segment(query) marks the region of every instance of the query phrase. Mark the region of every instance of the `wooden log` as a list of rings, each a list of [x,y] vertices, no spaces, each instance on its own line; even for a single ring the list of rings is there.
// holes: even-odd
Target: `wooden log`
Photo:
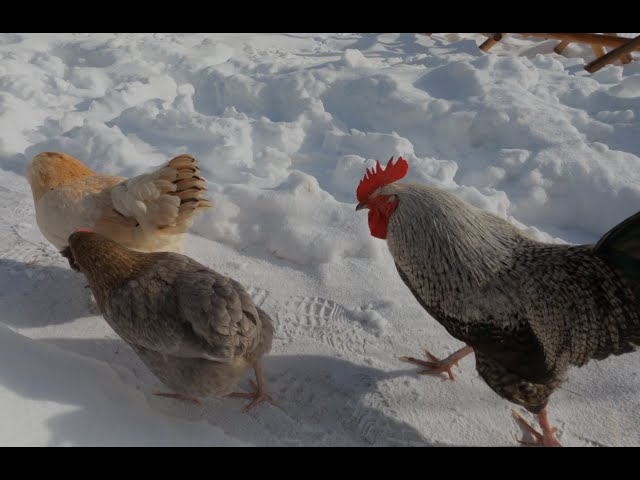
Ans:
[[[631,62],[632,61],[632,57],[631,54],[624,54],[620,59],[622,63],[623,64],[627,64]],[[605,33],[605,35],[618,36],[618,34],[616,33]]]
[[[600,45],[611,48],[616,48],[627,43],[628,39],[621,37],[589,33],[520,33],[520,35],[538,37],[550,39],[569,40],[572,42],[576,42]],[[635,50],[640,50],[640,47],[636,47]]]
[[[588,72],[593,73],[619,58],[625,54],[640,48],[640,35],[631,40],[629,40],[623,45],[614,49],[602,56],[589,63],[585,68]]]
[[[505,33],[493,33],[486,41],[481,44],[479,48],[484,52],[486,52],[491,48],[498,42],[507,34]]]
[[[570,40],[562,40],[554,49],[554,51],[558,54],[562,54],[562,53],[564,50],[571,42]]]

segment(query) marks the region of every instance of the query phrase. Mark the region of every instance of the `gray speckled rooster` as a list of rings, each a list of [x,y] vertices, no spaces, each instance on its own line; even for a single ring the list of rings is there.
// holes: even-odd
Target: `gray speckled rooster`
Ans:
[[[537,414],[542,435],[516,414],[517,421],[535,437],[535,445],[561,446],[548,419],[547,405],[550,396],[566,378],[570,365],[582,366],[590,360],[631,352],[640,342],[640,212],[617,225],[595,244],[574,246],[547,244],[535,241],[505,220],[467,204],[451,194],[430,186],[393,183],[407,175],[408,163],[400,157],[394,165],[391,158],[385,170],[377,162],[377,169],[367,171],[357,190],[358,210],[367,208],[371,235],[386,240],[400,276],[424,309],[452,335],[468,345],[441,361],[428,352],[431,362],[405,356],[400,359],[423,367],[426,374],[448,373],[452,380],[451,367],[466,355],[475,352],[477,372],[497,394]]]
[[[69,245],[63,252],[72,267],[82,272],[87,278],[103,316],[116,333],[131,346],[148,368],[167,386],[176,392],[155,394],[201,403],[199,397],[210,395],[225,395],[253,399],[244,411],[248,410],[264,400],[272,400],[265,388],[261,358],[271,347],[273,328],[271,320],[265,312],[255,306],[243,286],[233,279],[226,277],[183,255],[167,252],[143,253],[132,251],[101,235],[87,231],[78,231],[69,236]],[[255,391],[251,393],[231,393],[237,383],[253,366],[258,384],[251,382]]]

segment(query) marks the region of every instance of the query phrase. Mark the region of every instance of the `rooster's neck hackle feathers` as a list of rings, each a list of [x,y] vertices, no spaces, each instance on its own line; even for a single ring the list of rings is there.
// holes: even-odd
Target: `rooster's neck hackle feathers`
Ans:
[[[392,184],[381,190],[381,194],[398,196],[399,204],[390,220],[387,241],[393,255],[401,255],[400,250],[409,246],[422,254],[421,258],[415,260],[426,265],[435,272],[445,273],[445,266],[464,265],[468,275],[465,280],[481,280],[486,274],[502,267],[511,261],[515,246],[525,242],[534,241],[508,222],[496,216],[465,203],[452,194],[430,186],[414,184]],[[446,259],[451,259],[453,263],[445,263]]]

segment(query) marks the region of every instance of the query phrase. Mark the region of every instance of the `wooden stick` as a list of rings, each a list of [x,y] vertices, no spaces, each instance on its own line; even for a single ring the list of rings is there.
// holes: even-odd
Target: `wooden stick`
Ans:
[[[550,39],[569,40],[573,42],[587,43],[592,44],[601,45],[605,47],[616,48],[627,43],[628,39],[621,37],[589,33],[520,33],[520,35],[538,37]],[[640,47],[636,47],[635,50],[640,50]]]
[[[631,62],[632,61],[632,57],[631,54],[624,54],[623,56],[622,54],[621,60],[622,64],[627,64]],[[618,37],[618,34],[616,33],[605,33],[605,35],[609,35]]]
[[[507,34],[505,33],[493,33],[486,41],[481,44],[479,48],[483,51],[486,52],[491,48],[498,42]]]
[[[604,67],[606,65],[614,61],[623,55],[639,48],[640,48],[640,35],[639,35],[633,39],[628,41],[623,45],[610,51],[601,57],[596,59],[585,66],[585,68],[588,72],[593,73]]]
[[[558,54],[562,54],[562,53],[567,46],[571,43],[571,42],[572,41],[564,39],[566,40],[562,40],[554,49],[554,51]]]

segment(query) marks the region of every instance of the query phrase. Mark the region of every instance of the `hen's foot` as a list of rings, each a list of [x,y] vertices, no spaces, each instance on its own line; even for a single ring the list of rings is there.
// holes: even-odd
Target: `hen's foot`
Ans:
[[[541,434],[525,420],[518,412],[514,410],[513,414],[518,424],[535,439],[533,441],[521,440],[519,442],[524,445],[538,447],[563,447],[555,435],[557,428],[551,426],[548,419],[547,409],[545,408],[538,416],[538,420],[542,430]]]
[[[465,346],[444,359],[439,359],[424,347],[423,350],[429,361],[417,359],[417,358],[405,356],[401,356],[399,360],[417,365],[424,369],[417,372],[422,375],[438,375],[442,373],[446,373],[451,381],[455,381],[455,378],[451,370],[453,366],[457,365],[460,360],[474,351],[471,346]]]

